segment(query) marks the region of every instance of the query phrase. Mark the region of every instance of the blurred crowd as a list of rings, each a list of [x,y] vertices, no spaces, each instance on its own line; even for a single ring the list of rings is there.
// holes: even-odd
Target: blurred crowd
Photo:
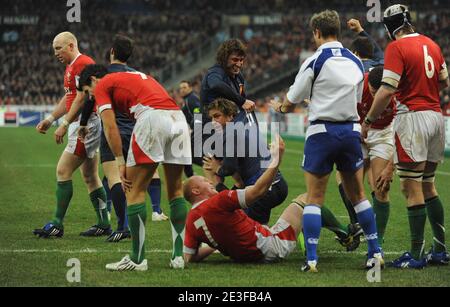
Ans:
[[[180,11],[170,11],[154,14],[148,10],[140,13],[129,12],[125,15],[114,10],[115,6],[110,7],[111,3],[103,1],[89,2],[90,6],[82,8],[82,22],[69,24],[65,21],[67,8],[63,5],[56,6],[55,1],[47,1],[28,14],[40,16],[37,25],[3,26],[3,35],[0,39],[0,57],[2,61],[0,68],[0,104],[32,104],[37,105],[57,103],[63,95],[63,75],[65,67],[59,63],[53,55],[52,40],[57,33],[64,31],[71,31],[77,36],[80,51],[92,57],[99,63],[106,64],[106,53],[111,45],[113,34],[122,33],[135,39],[135,49],[128,65],[149,74],[173,61],[181,59],[190,51],[198,47],[202,42],[215,34],[221,25],[221,16],[213,12],[205,11],[194,14],[184,14]],[[15,1],[0,2],[0,10],[2,15],[15,14],[22,15],[27,13],[27,6],[20,2],[20,9]],[[18,33],[17,37],[10,33]]]
[[[367,7],[361,4],[361,0],[301,1],[301,11],[296,0],[241,0],[219,1],[195,0],[102,0],[83,2],[81,23],[72,23],[67,28],[66,16],[67,8],[55,0],[46,1],[26,0],[21,1],[3,0],[0,4],[1,15],[39,15],[38,25],[9,26],[7,32],[2,24],[2,33],[18,31],[17,40],[6,42],[0,39],[0,104],[55,104],[63,94],[62,78],[64,67],[54,58],[51,44],[55,33],[68,30],[74,32],[78,36],[80,51],[94,57],[98,63],[106,63],[105,56],[114,33],[123,33],[135,39],[136,47],[128,65],[150,74],[175,60],[182,60],[185,55],[222,28],[222,14],[266,14],[281,13],[281,23],[266,25],[247,25],[234,28],[234,34],[245,42],[248,48],[244,72],[248,89],[272,80],[293,67],[298,69],[300,62],[299,55],[305,52],[311,52],[315,49],[308,23],[311,14],[306,12],[329,8],[338,9],[341,14],[343,30],[341,41],[348,47],[356,34],[346,28],[347,19],[354,18],[361,20],[362,25],[384,49],[387,42],[383,26],[379,23],[365,23]],[[450,63],[450,14],[449,1],[433,0],[426,3],[419,1],[402,1],[406,3],[413,2],[413,7],[418,13],[413,15],[417,32],[428,35],[439,43],[448,63]],[[268,110],[267,103],[274,96],[284,97],[285,90],[266,97],[253,97],[261,111]],[[203,74],[202,70],[191,80],[198,94]],[[442,104],[446,106],[449,102],[450,90],[442,93]],[[181,99],[175,90],[171,92],[180,103]]]

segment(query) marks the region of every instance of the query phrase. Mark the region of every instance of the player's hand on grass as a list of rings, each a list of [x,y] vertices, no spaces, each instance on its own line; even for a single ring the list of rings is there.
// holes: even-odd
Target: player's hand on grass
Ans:
[[[46,134],[47,130],[51,127],[52,123],[47,119],[45,119],[38,123],[38,126],[37,124],[36,129],[39,133],[44,134]]]
[[[243,105],[242,106],[243,109],[248,112],[253,112],[255,110],[256,106],[255,102],[252,101],[247,99]]]
[[[62,125],[58,127],[54,134],[56,143],[59,144],[63,144],[64,140],[64,137],[67,132],[67,127],[63,125]]]
[[[355,19],[351,18],[353,19],[348,20],[347,25],[350,30],[356,33],[360,33],[364,31],[364,30],[361,25],[359,21],[360,20]]]

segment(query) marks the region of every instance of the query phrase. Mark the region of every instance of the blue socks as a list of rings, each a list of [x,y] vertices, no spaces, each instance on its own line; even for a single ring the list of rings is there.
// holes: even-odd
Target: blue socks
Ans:
[[[124,231],[128,229],[127,212],[127,206],[125,194],[122,188],[121,183],[116,183],[111,189],[111,196],[114,208],[117,218],[118,225],[117,228],[118,231]]]
[[[305,207],[303,213],[303,230],[308,261],[318,261],[317,248],[319,240],[322,224],[321,212],[321,208],[316,205],[310,204]]]
[[[147,190],[149,195],[150,195],[152,206],[153,212],[157,212],[159,214],[163,213],[160,206],[161,202],[161,180],[159,179],[152,179],[149,185]]]
[[[378,235],[376,225],[375,217],[373,209],[369,201],[365,200],[358,204],[354,207],[359,223],[363,230],[368,244],[368,257],[372,258],[374,253],[377,253],[381,251],[381,249],[378,243]]]

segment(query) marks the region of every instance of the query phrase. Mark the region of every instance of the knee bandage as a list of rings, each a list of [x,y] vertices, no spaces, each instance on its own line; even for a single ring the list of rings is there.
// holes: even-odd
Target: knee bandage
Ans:
[[[428,183],[434,183],[435,179],[435,173],[433,172],[429,172],[431,173],[424,173],[423,176],[423,182]]]
[[[422,182],[423,180],[424,174],[422,171],[418,171],[405,169],[398,168],[397,171],[397,173],[399,177],[402,182],[406,180],[413,180],[417,182]]]

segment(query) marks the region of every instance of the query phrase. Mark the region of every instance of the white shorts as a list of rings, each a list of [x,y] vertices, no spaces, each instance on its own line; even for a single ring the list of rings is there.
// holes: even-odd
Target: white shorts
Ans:
[[[137,165],[146,164],[160,163],[184,165],[191,165],[192,161],[190,137],[189,128],[184,115],[181,110],[167,110],[150,109],[140,114],[134,127],[128,152],[127,165],[129,167]]]
[[[372,160],[375,158],[381,158],[385,160],[390,160],[394,152],[394,137],[393,126],[391,125],[383,129],[370,129],[368,132],[368,136],[365,144],[362,144],[362,148],[363,154],[364,159],[368,159]]]
[[[436,163],[443,162],[444,158],[445,142],[445,127],[444,118],[441,113],[433,111],[422,111],[400,114],[398,114],[394,122],[395,142],[396,153],[394,156],[394,163],[402,163],[422,162],[427,161]]]
[[[290,253],[292,253],[295,248],[297,244],[297,239],[295,235],[295,232],[291,225],[283,219],[280,218],[272,228],[268,229],[270,234],[264,234],[256,231],[257,241],[257,248],[261,251],[264,256],[264,262],[270,262],[278,261],[288,257]]]
[[[87,126],[89,130],[88,134],[83,143],[78,137],[78,129],[80,125],[79,119],[69,125],[68,134],[68,143],[65,149],[65,151],[80,157],[83,158],[88,158],[92,159],[95,155],[98,150],[100,145],[101,131],[101,121],[97,114],[92,113],[88,121]]]

